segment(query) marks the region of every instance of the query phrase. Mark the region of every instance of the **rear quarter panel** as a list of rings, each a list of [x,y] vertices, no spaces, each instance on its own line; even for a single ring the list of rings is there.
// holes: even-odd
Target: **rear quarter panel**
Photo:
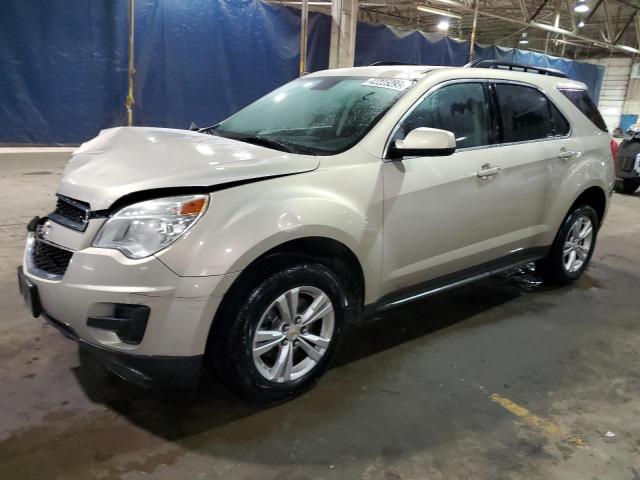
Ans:
[[[581,194],[590,187],[598,187],[604,192],[608,205],[614,182],[614,167],[610,147],[611,138],[609,134],[600,130],[576,107],[561,93],[557,89],[553,88],[546,91],[566,115],[572,126],[572,137],[579,152],[579,156],[564,160],[558,160],[551,172],[551,181],[555,186],[553,193],[555,197],[550,203],[549,221],[550,229],[542,243],[548,245],[552,243],[559,228],[570,207]]]

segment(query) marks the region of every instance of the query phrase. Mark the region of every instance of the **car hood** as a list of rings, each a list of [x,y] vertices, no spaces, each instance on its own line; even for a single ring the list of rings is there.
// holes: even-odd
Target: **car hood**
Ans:
[[[127,194],[152,189],[182,187],[212,187],[233,182],[256,180],[275,176],[306,172],[316,169],[320,163],[318,157],[280,152],[263,147],[234,140],[186,130],[139,127],[118,127],[101,131],[97,137],[81,145],[73,154],[63,173],[58,193],[90,204],[92,210],[106,209],[121,197]]]

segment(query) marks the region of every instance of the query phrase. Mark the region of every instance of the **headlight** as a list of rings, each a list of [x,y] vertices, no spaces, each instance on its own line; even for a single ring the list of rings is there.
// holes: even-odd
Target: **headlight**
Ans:
[[[117,249],[129,258],[140,259],[151,255],[163,249],[174,242],[188,231],[204,213],[208,204],[209,195],[190,195],[164,198],[146,201],[131,205],[120,210],[109,218],[102,227],[93,242],[94,247]]]

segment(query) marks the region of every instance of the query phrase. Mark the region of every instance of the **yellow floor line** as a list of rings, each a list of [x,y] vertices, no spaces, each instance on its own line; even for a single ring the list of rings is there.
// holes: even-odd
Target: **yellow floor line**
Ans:
[[[532,413],[527,409],[506,398],[494,393],[490,397],[491,400],[497,403],[514,415],[520,418],[526,423],[532,427],[542,431],[546,434],[551,437],[565,440],[577,446],[587,446],[587,443],[582,439],[571,434],[555,423],[549,420],[543,418]]]

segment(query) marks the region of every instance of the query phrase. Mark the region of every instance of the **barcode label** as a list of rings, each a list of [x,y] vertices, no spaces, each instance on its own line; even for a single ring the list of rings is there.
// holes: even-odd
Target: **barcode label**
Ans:
[[[361,84],[364,86],[369,86],[374,87],[385,88],[400,91],[404,90],[410,87],[413,83],[413,81],[405,79],[397,79],[375,78],[370,78]]]

